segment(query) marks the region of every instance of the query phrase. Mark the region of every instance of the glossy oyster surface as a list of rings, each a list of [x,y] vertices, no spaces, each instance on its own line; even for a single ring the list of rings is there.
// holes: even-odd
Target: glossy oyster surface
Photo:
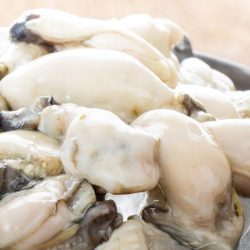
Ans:
[[[10,73],[20,66],[25,64],[42,56],[48,53],[48,50],[44,47],[39,46],[31,44],[21,43],[16,44],[9,42],[2,54],[0,58],[0,64],[1,70],[0,68],[1,75],[0,79],[2,78],[9,73]]]
[[[176,88],[177,91],[183,92],[188,94],[192,97],[196,99],[201,103],[202,103],[206,111],[211,114],[216,118],[221,120],[222,119],[234,119],[239,118],[241,117],[240,113],[235,105],[226,94],[216,89],[212,88],[208,88],[203,86],[195,85],[183,84],[179,84]]]
[[[180,28],[176,25],[163,19],[150,19],[153,29],[149,26],[138,26],[137,29],[142,34],[142,38],[135,32],[131,32],[132,28],[121,20],[110,20],[104,21],[88,18],[80,18],[61,11],[45,9],[37,9],[25,13],[21,19],[16,21],[10,29],[10,36],[13,44],[25,43],[39,46],[43,48],[46,45],[52,48],[47,52],[59,51],[71,48],[83,47],[116,50],[128,54],[137,59],[159,77],[163,82],[174,88],[179,78],[178,67],[178,63],[175,57],[171,51],[171,47],[179,40],[182,35]],[[152,41],[157,35],[161,40],[165,39],[170,43],[163,46],[167,51],[164,55],[157,49],[153,46]],[[139,15],[138,18],[145,22],[145,17]],[[8,59],[3,58],[3,62],[8,65]],[[147,39],[143,39],[146,33],[148,32]],[[11,61],[17,61],[9,56]],[[56,33],[52,30],[58,30]]]
[[[117,213],[116,207],[113,201],[109,200],[109,201],[96,202],[88,209],[84,215],[83,219],[80,221],[79,228],[75,235],[62,243],[58,245],[58,239],[55,239],[52,243],[57,245],[48,249],[52,250],[80,250],[82,249],[87,250],[91,250],[95,249],[100,244],[108,240],[112,234],[114,229],[120,225],[122,221],[122,217]]]
[[[235,104],[238,111],[241,114],[242,118],[249,118],[250,116],[250,91],[248,90],[244,90],[246,91],[233,91],[227,92],[227,94],[231,99],[234,104]]]
[[[145,191],[153,188],[159,182],[159,168],[156,162],[156,155],[160,141],[141,129],[133,128],[124,122],[116,115],[106,110],[80,107],[74,104],[64,104],[48,106],[40,112],[36,113],[35,119],[23,118],[23,114],[29,114],[29,110],[22,113],[20,119],[16,115],[16,121],[24,119],[23,127],[26,127],[26,123],[32,125],[41,132],[24,131],[27,133],[42,133],[52,140],[59,141],[59,156],[65,172],[76,177],[86,178],[91,184],[96,185],[111,193],[119,194]],[[3,120],[2,123],[6,124],[5,128],[14,129],[17,127],[14,121],[12,124],[6,111],[2,116]],[[4,132],[13,134],[18,131]]]
[[[28,176],[35,178],[41,178],[47,176],[51,176],[61,174],[63,167],[59,157],[59,145],[58,141],[43,134],[39,132],[35,131],[17,130],[19,131],[13,131],[0,133],[0,161],[9,166],[23,172]]]
[[[67,249],[73,249],[80,244],[85,249],[93,249],[100,243],[108,239],[116,223],[120,220],[113,202],[109,201],[95,203],[96,199],[94,191],[89,183],[66,175],[50,178],[39,183],[32,188],[8,195],[0,203],[0,229],[1,233],[0,238],[0,248],[23,249],[45,249],[59,245],[59,250],[61,245],[64,249],[68,246],[73,247]]]
[[[104,22],[104,21],[98,19],[86,18],[79,17],[69,13],[63,11],[52,9],[41,8],[27,11],[18,19],[17,19],[12,27],[11,34],[11,39],[15,41],[24,41],[28,43],[36,42],[39,43],[43,43],[44,41],[57,42],[61,42],[78,41],[89,36],[98,32],[104,31],[112,25],[113,21]],[[58,27],[64,27],[64,31]],[[67,35],[64,33],[67,32]]]
[[[232,168],[236,190],[242,194],[249,197],[250,195],[250,187],[249,183],[250,173],[250,156],[249,152],[250,148],[250,123],[249,119],[228,119],[228,120],[212,122],[205,123],[205,125],[214,136],[216,140],[223,148],[226,154]]]
[[[163,203],[159,205],[155,204],[144,209],[143,218],[148,222],[155,224],[163,230],[169,233],[180,242],[192,248],[201,248],[207,246],[215,247],[222,249],[229,249],[236,245],[241,233],[243,225],[243,215],[238,213],[238,202],[235,197],[232,185],[232,180],[230,167],[222,149],[208,132],[197,122],[185,116],[173,111],[161,110],[155,110],[144,114],[133,122],[133,126],[139,126],[159,137],[161,142],[160,145],[158,161],[161,171],[160,185],[162,189]]]
[[[124,27],[132,31],[147,41],[153,46],[163,53],[166,57],[170,56],[172,52],[171,50],[175,45],[180,43],[183,39],[184,31],[175,23],[169,20],[161,18],[153,18],[148,15],[144,14],[134,14],[125,17],[119,20],[119,24]]]
[[[248,199],[242,199],[245,210],[245,229],[242,233],[244,219],[242,209],[235,191],[250,197],[248,165],[249,145],[248,120],[239,119],[249,117],[248,91],[235,91],[234,84],[228,77],[209,66],[209,60],[203,61],[193,57],[198,55],[192,52],[191,45],[184,35],[184,48],[189,52],[182,57],[189,57],[179,63],[172,49],[183,37],[184,31],[172,22],[161,18],[152,18],[146,15],[133,15],[121,19],[103,20],[79,17],[60,11],[49,9],[29,10],[9,28],[0,31],[0,211],[0,248],[22,250],[68,250],[119,249],[180,250],[189,249],[234,250],[242,232],[239,250],[248,249],[249,229]],[[243,82],[247,82],[248,70],[235,71],[239,66],[221,62],[222,66]],[[5,36],[10,33],[10,40]]]
[[[224,74],[216,70],[211,68],[208,64],[203,61],[199,59],[194,57],[190,57],[182,61],[180,69],[181,73],[182,71],[183,81],[184,83],[197,85],[204,86],[217,89],[223,92],[229,91],[231,90],[235,90],[235,88],[234,84],[231,79]]]
[[[44,181],[29,190],[26,190],[6,196],[0,203],[0,210],[1,224],[0,228],[1,232],[0,248],[13,247],[17,249],[32,249],[35,243],[37,245],[44,243],[57,234],[63,229],[69,227],[71,223],[70,218],[70,211],[63,199],[69,198],[73,191],[80,185],[80,181],[67,176],[61,176],[48,180]]]
[[[166,105],[174,105],[174,94],[172,90],[165,85],[150,71],[139,62],[133,58],[123,53],[115,51],[92,49],[74,49],[47,55],[21,67],[1,80],[0,94],[5,98],[12,109],[16,109],[31,106],[36,97],[51,95],[60,103],[67,103],[71,102],[80,105],[107,109],[117,114],[125,120],[130,121],[136,116],[148,109],[155,107],[160,107]],[[63,73],[58,75],[58,71]],[[19,94],[22,90],[22,95]]]
[[[134,216],[127,221],[122,224],[119,228],[114,231],[110,239],[106,242],[96,248],[96,250],[114,250],[118,249],[123,250],[128,250],[132,249],[139,250],[159,250],[163,249],[174,250],[186,250],[187,248],[180,245],[167,234],[156,228],[153,225],[145,223],[143,220],[136,216]]]
[[[90,183],[101,187],[108,192],[119,194],[120,193],[128,193],[144,191],[152,188],[158,183],[159,177],[159,169],[154,157],[158,148],[158,141],[153,137],[143,130],[130,127],[116,116],[108,111],[97,109],[90,109],[66,104],[64,105],[47,107],[41,114],[41,120],[38,129],[43,132],[51,136],[56,132],[54,136],[58,136],[58,131],[62,131],[62,145],[60,149],[60,156],[66,172],[74,176],[79,176],[87,179]],[[53,128],[61,128],[56,130]]]

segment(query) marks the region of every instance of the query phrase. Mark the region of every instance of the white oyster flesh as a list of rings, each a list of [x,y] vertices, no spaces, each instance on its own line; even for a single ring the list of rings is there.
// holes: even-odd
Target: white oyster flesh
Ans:
[[[214,136],[219,145],[222,147],[225,152],[233,171],[235,184],[238,191],[245,195],[250,196],[250,184],[249,186],[250,171],[250,123],[249,119],[236,119],[238,120],[231,119],[227,120],[203,123],[204,125]]]
[[[38,58],[48,53],[47,49],[44,47],[33,44],[21,43],[15,43],[9,42],[9,43],[5,50],[2,54],[0,58],[0,64],[6,66],[8,70],[8,74],[14,70],[18,67]]]
[[[62,171],[63,167],[59,157],[59,145],[58,141],[47,136],[41,133],[36,131],[31,131],[19,130],[17,131],[13,131],[0,133],[0,160],[7,165],[16,169],[21,170],[27,175],[31,177],[36,177],[41,178],[47,176],[59,175]]]
[[[203,86],[214,88],[224,92],[231,90],[235,90],[235,87],[233,83],[230,78],[225,75],[224,74],[213,69],[207,64],[201,60],[193,57],[183,60],[180,66],[180,70],[183,80],[182,78],[183,83],[189,84],[193,84]]]
[[[148,248],[146,240],[142,230],[142,225],[138,222],[134,220],[130,220],[126,222],[121,226],[121,227],[115,230],[111,236],[111,237],[108,242],[106,242],[96,248],[96,250],[116,250],[118,249],[123,250],[127,250],[131,249],[136,250],[146,250],[150,249]]]
[[[52,95],[59,103],[67,103],[71,102],[80,105],[101,108],[109,110],[120,116],[126,121],[130,121],[137,116],[149,109],[172,105],[173,108],[178,108],[174,102],[174,92],[160,81],[156,76],[138,61],[131,57],[123,53],[115,51],[92,49],[74,49],[46,55],[34,61],[19,68],[2,79],[0,89],[0,93],[7,101],[12,109],[16,109],[30,106],[36,97]]]
[[[91,18],[87,18],[79,17],[69,13],[53,9],[43,8],[45,9],[35,9],[27,11],[18,19],[14,22],[19,24],[23,23],[25,27],[31,32],[39,36],[43,40],[55,43],[60,43],[77,42],[85,40],[95,34],[108,31],[108,30],[125,28],[140,36],[151,44],[165,55],[168,56],[170,51],[173,46],[181,41],[184,33],[182,29],[176,24],[167,19],[159,18],[154,19],[147,15],[131,15],[119,20],[112,19],[108,20],[102,20]]]
[[[203,104],[204,107],[208,113],[212,114],[215,118],[220,119],[240,118],[240,116],[235,105],[234,104],[226,94],[221,92],[221,91],[203,86],[188,84],[179,84],[176,88],[176,90],[181,92],[186,93],[193,97]]]
[[[123,18],[119,20],[119,24],[123,27],[128,29],[132,31],[147,41],[160,51],[167,57],[169,57],[172,48],[177,44],[182,41],[184,32],[178,25],[169,20],[161,18],[153,18],[148,15],[144,14],[133,14],[135,15],[130,15]]]
[[[83,46],[94,48],[116,50],[128,54],[132,56],[138,60],[160,78],[160,80],[169,86],[174,88],[179,79],[178,65],[175,60],[174,56],[168,58],[161,54],[160,52],[147,42],[138,36],[126,30],[118,29],[114,31],[104,32],[94,35],[90,38],[83,42]]]
[[[88,37],[99,32],[105,31],[111,27],[116,27],[116,23],[112,20],[105,21],[97,19],[80,17],[63,11],[52,9],[40,8],[42,9],[36,9],[30,10],[24,13],[15,23],[20,23],[24,22],[27,29],[33,33],[39,35],[43,40],[52,42],[56,43],[60,43],[72,41],[78,41]]]
[[[1,96],[0,97],[0,111],[2,111],[5,110],[3,111],[9,110],[9,107],[5,99]]]
[[[74,104],[66,103],[68,104],[57,105],[53,105],[46,108],[39,114],[39,120],[40,118],[39,124],[37,129],[48,136],[56,139],[60,141],[62,141],[65,136],[67,132],[67,130],[71,122],[78,116],[87,109]]]
[[[173,250],[184,250],[188,248],[181,246],[175,241],[167,234],[154,227],[150,224],[147,224],[138,217],[136,216],[125,222],[124,222],[122,226],[114,231],[109,240],[96,248],[96,250],[118,250],[116,249],[125,250],[166,250],[164,249]]]
[[[232,101],[236,106],[238,111],[242,118],[250,118],[250,91],[248,90],[244,90],[246,91],[229,91],[226,93],[230,98]]]
[[[144,191],[151,189],[158,183],[159,177],[159,169],[155,159],[159,141],[143,130],[132,128],[121,120],[115,115],[108,111],[96,109],[91,109],[80,107],[74,107],[74,111],[72,111],[72,105],[65,104],[55,110],[53,106],[46,108],[41,114],[41,121],[38,129],[44,133],[53,136],[54,128],[61,127],[61,131],[64,131],[61,136],[62,140],[62,145],[60,149],[60,156],[66,172],[78,177],[86,178],[90,183],[104,188],[107,192],[119,194],[122,193],[128,193]],[[56,130],[56,136],[60,136]]]
[[[90,34],[94,34],[99,31],[105,30],[106,24],[107,23],[101,20],[86,18],[81,18],[62,11],[49,9],[36,9],[34,10],[26,11],[20,18],[16,20],[10,30],[11,43],[9,41],[9,46],[0,58],[0,63],[8,68],[8,72],[11,72],[18,67],[43,55],[49,53],[49,49],[53,49],[51,42],[68,42],[69,36],[72,42],[77,41],[79,44],[79,33],[86,38],[88,38]],[[5,68],[0,68],[0,76],[4,74]],[[34,40],[40,40],[40,44],[35,44]],[[31,39],[26,43],[26,38]],[[23,23],[27,24],[24,27]],[[14,25],[16,28],[12,29]],[[66,31],[67,35],[64,35]],[[16,34],[19,37],[15,37]]]
[[[151,23],[155,23],[156,28],[154,33],[158,36],[163,35],[166,40],[165,45],[168,49],[168,53],[166,57],[146,40],[142,38],[122,25],[122,21],[110,20],[105,21],[87,18],[82,18],[60,11],[49,9],[36,9],[25,13],[21,18],[21,20],[17,20],[11,28],[11,37],[14,42],[20,41],[37,44],[48,44],[58,51],[74,47],[86,46],[93,48],[117,50],[131,55],[140,61],[157,75],[163,82],[174,88],[179,78],[178,73],[178,63],[171,50],[168,46],[172,46],[176,41],[177,37],[181,36],[177,25],[175,25],[163,19],[152,19]],[[141,27],[142,30],[148,29],[150,34],[150,27]]]
[[[70,199],[80,184],[79,180],[67,175],[63,175],[51,178],[43,181],[32,188],[6,196],[0,203],[0,248],[5,248],[10,247],[17,250],[26,249],[35,249],[41,244],[45,243],[67,228],[73,225],[74,209],[72,209],[67,205],[66,201]],[[88,195],[85,196],[86,199],[83,207],[95,201],[95,196],[92,188],[92,192],[87,188]]]
[[[219,249],[228,249],[236,244],[240,236],[243,224],[243,217],[237,213],[234,208],[234,203],[232,195],[232,182],[230,166],[222,149],[216,142],[212,136],[197,122],[183,115],[173,111],[165,110],[156,110],[147,112],[135,120],[132,125],[138,127],[142,127],[147,131],[157,136],[161,140],[158,161],[161,171],[160,185],[167,200],[170,212],[157,212],[157,210],[147,210],[146,217],[151,222],[156,224],[175,237],[182,242],[192,247],[201,247],[207,245],[222,247]]]

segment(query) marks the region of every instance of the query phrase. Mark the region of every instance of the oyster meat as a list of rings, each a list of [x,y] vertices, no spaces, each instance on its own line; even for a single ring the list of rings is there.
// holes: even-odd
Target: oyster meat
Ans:
[[[0,203],[0,248],[8,248],[20,250],[27,249],[25,250],[45,249],[59,245],[64,244],[72,249],[80,244],[87,250],[92,250],[99,244],[108,239],[114,227],[121,217],[117,214],[115,204],[111,201],[99,202],[95,203],[96,200],[94,191],[89,183],[67,175],[61,175],[56,177],[52,177],[39,183],[32,188],[11,194],[2,199]]]
[[[243,226],[243,217],[235,192],[233,191],[232,182],[231,170],[225,155],[222,149],[216,142],[212,136],[199,123],[188,117],[176,112],[167,110],[154,110],[145,113],[134,121],[132,125],[138,127],[142,127],[160,139],[160,146],[158,160],[161,171],[160,186],[162,190],[163,201],[163,205],[152,204],[143,210],[143,218],[148,222],[153,223],[183,244],[195,249],[202,248],[206,246],[210,249],[232,249],[238,243]]]
[[[183,80],[182,80],[184,83],[191,84],[199,85],[217,89],[223,92],[229,91],[231,90],[235,90],[235,87],[231,79],[224,74],[218,71],[213,69],[207,64],[198,58],[191,57],[182,61],[180,68],[180,70]]]
[[[0,58],[0,79],[1,79],[9,73],[15,70],[16,68],[29,62],[48,53],[48,49],[46,47],[40,46],[33,44],[19,43],[17,44],[9,42],[8,46],[5,49],[2,53],[1,57]]]
[[[137,250],[181,250],[187,250],[187,248],[180,245],[167,234],[156,228],[152,225],[146,223],[137,216],[133,216],[127,221],[123,223],[120,227],[115,230],[108,241],[102,244],[95,249],[98,250],[132,250],[130,249]]]
[[[205,127],[209,129],[209,130],[214,136],[219,145],[223,148],[231,166],[234,177],[235,186],[237,191],[242,194],[249,197],[250,195],[250,133],[250,119],[230,119],[221,121],[211,122],[204,123]]]
[[[80,107],[74,104],[50,105],[43,110],[36,113],[38,119],[35,119],[33,115],[29,121],[29,116],[24,119],[23,114],[30,114],[29,109],[21,113],[20,119],[16,116],[16,122],[26,127],[26,121],[30,126],[34,120],[33,126],[41,132],[49,137],[57,139],[60,145],[60,157],[65,171],[73,176],[85,178],[92,184],[100,187],[109,192],[117,194],[145,191],[151,189],[158,183],[159,177],[159,168],[155,159],[159,143],[159,141],[143,130],[130,127],[118,117],[114,114],[106,110]],[[12,112],[4,112],[2,115],[2,124],[6,124],[6,129],[15,129],[18,127],[11,119]],[[15,133],[13,131],[4,133]],[[19,122],[23,119],[24,122]]]
[[[0,90],[1,95],[5,98],[11,109],[16,109],[30,106],[37,97],[51,95],[60,103],[67,103],[71,102],[82,106],[101,108],[109,110],[116,114],[127,122],[131,122],[135,117],[148,110],[156,108],[170,108],[192,116],[195,113],[197,119],[204,117],[207,121],[214,118],[204,113],[205,109],[196,101],[191,98],[186,94],[179,95],[166,85],[163,84],[156,76],[137,60],[123,53],[115,51],[92,49],[73,49],[47,55],[21,67],[12,73],[8,75],[1,81]]]
[[[154,47],[160,51],[167,57],[171,56],[172,51],[171,51],[173,47],[181,42],[183,38],[184,32],[177,24],[169,20],[161,18],[153,18],[148,15],[144,14],[134,14],[125,17],[119,20],[119,24],[123,27],[128,29],[132,31],[150,43]]]
[[[30,43],[37,45],[47,45],[52,46],[54,51],[58,51],[76,47],[89,47],[93,48],[117,50],[128,54],[136,58],[153,72],[164,82],[168,85],[174,87],[179,79],[178,72],[178,63],[174,55],[170,52],[172,44],[181,38],[182,34],[179,27],[169,21],[162,19],[150,19],[151,26],[136,26],[139,33],[144,34],[143,38],[137,35],[138,32],[130,32],[135,30],[125,20],[112,20],[104,21],[86,18],[80,18],[61,11],[49,9],[37,9],[25,13],[20,19],[16,21],[10,30],[10,35],[13,43],[17,44],[21,42]],[[164,42],[165,56],[150,44],[155,36],[162,38],[167,38]],[[138,16],[137,19],[145,20],[145,16]],[[57,30],[57,32],[51,32],[51,30]],[[145,39],[145,33],[149,40]],[[169,44],[165,45],[166,40]],[[10,60],[12,60],[10,55]]]
[[[227,92],[227,95],[231,98],[232,102],[236,105],[237,110],[243,118],[250,118],[250,91],[248,90],[244,90],[246,91],[231,91]]]
[[[8,166],[21,171],[28,176],[35,178],[42,178],[46,176],[51,176],[60,174],[62,172],[63,168],[61,161],[59,157],[59,144],[56,140],[36,131],[16,130],[18,131],[12,131],[0,133],[0,161]]]
[[[112,193],[127,193],[143,191],[153,188],[158,183],[159,177],[159,169],[155,160],[155,156],[158,146],[158,140],[142,130],[138,129],[132,128],[121,120],[115,115],[108,111],[97,109],[84,108],[69,104],[59,106],[53,105],[43,110],[38,128],[42,132],[50,136],[62,139],[62,145],[60,149],[60,157],[64,166],[64,170],[74,176],[79,176],[85,178],[92,184],[99,186]]]
[[[239,118],[241,117],[235,105],[226,94],[216,89],[206,87],[197,85],[185,84],[178,84],[176,88],[176,90],[190,95],[193,99],[194,98],[200,102],[204,107],[206,111],[214,116],[215,118],[220,119],[232,119]]]

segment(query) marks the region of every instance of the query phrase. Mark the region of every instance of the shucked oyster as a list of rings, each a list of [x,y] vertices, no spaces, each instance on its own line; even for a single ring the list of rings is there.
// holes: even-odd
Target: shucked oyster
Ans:
[[[37,113],[37,120],[31,115],[31,124],[28,120],[30,112],[26,112],[27,116],[24,123],[20,122],[17,114],[15,122],[12,122],[7,113],[2,113],[2,124],[5,124],[5,129],[17,128],[16,124],[21,124],[25,127],[26,122],[31,126],[34,121],[34,126],[40,131],[50,137],[58,139],[61,143],[60,150],[60,158],[66,172],[75,176],[86,178],[90,183],[98,186],[109,192],[118,194],[123,193],[139,192],[151,189],[158,183],[159,177],[159,169],[155,159],[159,141],[143,130],[132,128],[115,115],[108,111],[99,109],[79,107],[73,104],[64,104],[60,105],[52,105]],[[25,118],[21,113],[21,119]]]
[[[202,86],[187,84],[179,84],[176,88],[177,91],[183,92],[200,101],[208,113],[212,114],[215,118],[219,119],[223,119],[240,118],[240,114],[234,104],[226,94],[221,92],[221,91],[215,89]]]
[[[236,105],[237,109],[237,111],[241,114],[242,118],[250,118],[250,90],[245,90],[247,91],[231,91],[227,92],[227,95],[231,98],[232,102]]]
[[[16,68],[29,62],[48,53],[48,49],[42,46],[33,45],[33,44],[20,43],[16,44],[9,42],[8,46],[5,49],[0,57],[0,79],[1,79],[9,73],[16,69]]]
[[[14,45],[23,42],[35,45],[48,45],[52,47],[54,51],[58,51],[76,47],[88,47],[93,48],[117,50],[130,55],[137,59],[153,72],[164,82],[168,85],[174,87],[178,79],[178,65],[173,55],[169,55],[170,51],[169,47],[167,58],[149,43],[126,28],[120,21],[110,20],[105,21],[87,18],[81,18],[61,11],[49,9],[37,9],[26,12],[21,18],[21,20],[17,20],[10,30],[10,36]],[[160,26],[153,32],[159,36],[159,33],[165,37],[170,41],[173,35],[168,29],[169,23],[162,20],[155,21],[152,19],[151,23],[156,23],[155,26]],[[146,26],[141,28],[143,31],[151,28]],[[8,64],[8,60],[3,57],[3,62]],[[9,60],[13,60],[13,56],[9,55]],[[180,32],[173,32],[175,35]],[[166,28],[160,30],[160,27]]]
[[[104,240],[107,240],[119,216],[117,215],[115,206],[112,201],[108,201],[101,203],[95,203],[95,194],[90,184],[66,175],[51,178],[43,181],[30,189],[11,194],[5,197],[0,203],[0,248],[8,248],[20,250],[39,249],[46,249],[64,243],[68,249],[73,249],[79,244],[84,247],[83,249],[91,250]]]
[[[166,19],[160,18],[153,18],[148,15],[144,14],[134,14],[125,17],[119,20],[119,25],[132,31],[147,41],[160,51],[168,58],[171,54],[171,50],[174,46],[182,41],[184,32],[177,24]]]
[[[183,32],[178,25],[168,20],[159,18],[155,19],[147,15],[131,15],[119,20],[114,19],[105,21],[96,19],[79,17],[65,12],[53,9],[35,9],[25,12],[13,25],[11,31],[11,36],[12,40],[20,42],[23,41],[28,43],[45,44],[47,43],[57,45],[55,44],[79,43],[89,38],[94,35],[104,33],[107,31],[124,28],[130,30],[147,41],[160,51],[166,56],[168,56],[172,47],[179,42],[180,42],[183,36]]]
[[[234,177],[235,186],[237,191],[247,196],[250,196],[250,119],[229,119],[227,120],[204,123],[204,124],[214,136],[219,145],[223,148],[231,166]]]
[[[1,58],[0,77],[1,78],[6,74],[14,69],[18,66],[28,62],[54,50],[49,44],[44,43],[34,44],[35,38],[38,39],[37,35],[29,36],[27,31],[22,24],[22,22],[26,22],[38,17],[37,12],[33,14],[29,12],[20,18],[17,22],[15,26],[15,33],[16,37],[11,39],[19,42],[17,44],[10,42],[9,47],[5,52]],[[63,21],[62,26],[65,29],[73,31],[73,34],[71,32],[71,36],[78,31],[78,25],[74,24],[81,22],[82,18],[60,11],[55,10],[57,19],[57,21]],[[85,18],[84,20],[87,36],[89,33],[87,32],[92,32],[103,29],[103,21]],[[58,34],[58,31],[62,30],[62,28],[58,29],[56,33],[54,27],[58,22],[51,22],[52,21],[47,19],[44,21],[48,22],[46,26],[54,30],[52,34]],[[29,43],[26,43],[25,38],[30,37]],[[62,13],[64,18],[62,20],[60,13]],[[49,13],[53,12],[53,10],[50,11],[48,10]],[[33,44],[31,43],[33,39]],[[74,26],[74,29],[71,28]]]
[[[163,198],[161,204],[154,204],[144,209],[143,214],[143,218],[148,222],[155,224],[161,229],[165,231],[182,243],[194,249],[232,249],[236,244],[239,239],[243,225],[243,218],[234,190],[233,192],[231,173],[230,167],[222,149],[208,132],[197,122],[183,115],[173,111],[163,110],[154,110],[146,113],[141,116],[132,123],[133,126],[139,126],[158,137],[161,140],[158,161],[162,173],[160,183]]]
[[[38,96],[52,95],[59,103],[67,103],[71,102],[88,107],[93,107],[106,109],[111,111],[127,122],[131,122],[135,117],[148,110],[156,108],[170,108],[184,113],[188,115],[211,120],[211,116],[204,114],[204,108],[197,102],[185,94],[179,95],[166,85],[165,85],[150,71],[139,62],[130,56],[120,52],[115,51],[92,49],[74,49],[47,55],[21,67],[12,73],[8,75],[1,81],[0,92],[12,109],[16,109],[30,106]]]
[[[147,133],[142,130],[132,128],[123,122],[116,116],[109,111],[79,107],[75,105],[67,104],[59,106],[55,105],[46,108],[41,114],[41,120],[38,129],[44,133],[52,137],[63,138],[60,153],[60,157],[63,163],[65,171],[75,176],[80,176],[85,178],[91,183],[101,187],[109,192],[116,193],[127,193],[143,191],[153,188],[158,182],[159,178],[159,168],[155,161],[155,156],[158,146],[158,141]]]
[[[83,218],[80,223],[80,227],[77,232],[74,236],[63,243],[55,246],[56,247],[49,248],[49,250],[93,250],[97,246],[103,242],[107,241],[112,234],[113,230],[117,227],[119,227],[122,222],[122,218],[120,214],[117,214],[116,206],[112,200],[108,200],[110,201],[95,202],[85,213]],[[57,238],[52,242],[53,244],[57,242]]]
[[[138,217],[134,215],[134,217],[123,223],[123,225],[114,231],[109,240],[96,248],[96,250],[146,250],[187,250],[187,248],[180,245],[175,241],[167,234],[154,227],[153,225],[146,223]]]
[[[41,178],[47,176],[51,176],[60,174],[62,172],[63,168],[62,164],[59,158],[59,144],[56,140],[36,131],[30,131],[21,130],[17,131],[13,131],[0,133],[0,161],[5,164],[11,167],[21,171],[27,175],[31,177],[37,178]]]
[[[219,90],[224,92],[232,90],[236,90],[234,84],[231,79],[224,74],[218,71],[213,69],[207,64],[198,58],[191,57],[182,61],[180,68],[181,73],[183,78],[183,82],[189,84],[194,84],[218,89]]]

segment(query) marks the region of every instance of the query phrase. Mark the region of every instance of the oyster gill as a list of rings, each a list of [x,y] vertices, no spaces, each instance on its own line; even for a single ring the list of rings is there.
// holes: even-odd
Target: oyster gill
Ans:
[[[85,249],[92,250],[100,243],[108,239],[114,227],[120,219],[119,219],[114,202],[110,201],[100,202],[95,203],[95,194],[90,184],[86,182],[67,175],[60,175],[62,176],[52,177],[39,183],[32,188],[8,195],[0,203],[0,248],[9,248],[19,250],[47,249],[56,246],[60,249],[60,247],[71,247],[67,249],[73,249],[80,244]]]
[[[19,191],[23,188],[28,184],[34,180],[26,175],[21,171],[8,166],[8,165],[5,164],[0,162],[0,199],[1,201],[2,197],[9,193]]]

